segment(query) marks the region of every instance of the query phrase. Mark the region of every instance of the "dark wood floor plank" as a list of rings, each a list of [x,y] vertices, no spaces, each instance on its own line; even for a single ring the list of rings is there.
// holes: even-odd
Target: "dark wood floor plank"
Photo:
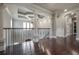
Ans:
[[[11,46],[7,47],[5,53],[1,53],[1,54],[6,55],[41,55],[43,53],[40,53],[38,48],[37,44],[35,44],[31,41],[27,41],[29,42],[25,42],[21,44]],[[37,49],[36,50],[36,48],[37,48]]]

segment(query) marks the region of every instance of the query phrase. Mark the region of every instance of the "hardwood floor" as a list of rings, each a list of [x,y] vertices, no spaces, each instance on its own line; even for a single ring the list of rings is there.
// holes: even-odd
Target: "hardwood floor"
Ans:
[[[48,38],[42,39],[40,40],[38,44],[39,44],[40,50],[43,50],[41,51],[49,55],[78,55],[79,53],[79,42],[77,41],[70,41],[73,40],[75,38],[71,37],[65,38],[60,37],[62,38],[57,37],[59,38],[52,38],[46,39]],[[67,41],[68,39],[69,41]],[[69,39],[70,39],[70,40],[69,40]]]
[[[44,39],[42,39],[38,43],[32,42],[32,41],[23,42],[22,44],[17,44],[17,45],[10,46],[6,48],[5,52],[3,51],[0,52],[0,55],[79,55],[79,42],[78,41],[75,41],[75,44],[72,44],[72,43],[71,44],[68,42],[68,43],[64,41],[65,40],[65,38],[58,38],[58,39],[55,39],[55,38],[44,38]],[[68,44],[69,43],[69,45]],[[59,40],[58,40],[59,39]],[[66,43],[67,43],[67,44]]]
[[[29,42],[24,42],[24,43],[11,46],[7,47],[5,52],[4,53],[2,52],[1,51],[1,55],[39,55],[44,54],[40,52],[38,47],[37,44],[31,41],[27,41]]]

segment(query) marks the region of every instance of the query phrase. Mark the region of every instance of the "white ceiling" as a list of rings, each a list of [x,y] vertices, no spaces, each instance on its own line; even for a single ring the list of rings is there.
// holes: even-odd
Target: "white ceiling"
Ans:
[[[66,9],[71,10],[79,7],[79,3],[36,3],[34,4],[44,8],[49,10],[52,11],[64,11],[64,9]]]
[[[12,4],[13,5],[26,6],[30,9],[32,8],[30,6],[36,5],[37,7],[41,7],[50,11],[53,11],[64,12],[64,8],[65,9],[69,10],[67,11],[72,10],[76,8],[79,8],[79,3],[8,3],[11,5]]]

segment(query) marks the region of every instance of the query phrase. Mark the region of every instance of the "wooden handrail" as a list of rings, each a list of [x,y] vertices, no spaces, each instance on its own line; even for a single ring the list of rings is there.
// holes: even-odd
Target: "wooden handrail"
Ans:
[[[5,29],[53,29],[51,28],[2,28]]]

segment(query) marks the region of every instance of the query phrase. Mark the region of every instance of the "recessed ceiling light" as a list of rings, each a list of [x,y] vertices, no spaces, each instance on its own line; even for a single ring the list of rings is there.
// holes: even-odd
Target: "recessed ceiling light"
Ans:
[[[65,9],[64,12],[67,12],[67,9]]]

